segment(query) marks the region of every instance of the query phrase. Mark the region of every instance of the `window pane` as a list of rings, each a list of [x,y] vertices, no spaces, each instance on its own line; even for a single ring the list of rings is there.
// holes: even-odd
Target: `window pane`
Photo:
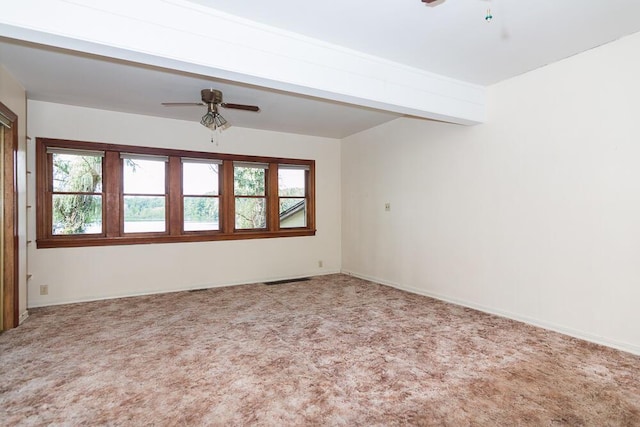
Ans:
[[[54,193],[52,207],[53,214],[52,223],[52,234],[57,235],[82,234],[98,234],[102,233],[102,196],[98,195],[86,195],[82,194],[70,195],[55,195]]]
[[[208,197],[184,197],[184,231],[191,231],[219,230],[219,202],[218,198]]]
[[[235,229],[249,229],[266,228],[266,200],[263,198],[247,198],[237,197],[235,203]]]
[[[211,163],[193,163],[185,162],[182,164],[183,170],[183,195],[218,195],[219,186],[218,179],[219,165]]]
[[[123,159],[124,168],[123,183],[124,193],[131,194],[165,194],[165,166],[166,162],[160,160],[138,159]]]
[[[305,197],[306,194],[305,189],[305,177],[306,171],[301,169],[278,169],[278,180],[279,196],[294,196]]]
[[[165,217],[165,197],[145,196],[124,196],[124,233],[151,232],[164,232],[166,228]]]
[[[243,167],[234,167],[234,195],[257,196],[261,196],[265,195],[265,169],[261,168]]]
[[[97,193],[102,192],[102,157],[87,155],[59,154],[53,154],[53,192],[78,192]]]
[[[285,199],[280,199],[279,213],[280,223],[280,228],[286,228],[305,227],[307,218],[306,211],[306,199],[302,198],[287,198]]]

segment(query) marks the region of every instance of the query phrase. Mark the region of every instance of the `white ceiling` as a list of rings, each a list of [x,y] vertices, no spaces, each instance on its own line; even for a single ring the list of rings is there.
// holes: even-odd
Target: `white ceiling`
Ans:
[[[425,70],[468,82],[489,85],[609,42],[626,35],[640,31],[640,0],[445,0],[432,7],[417,0],[341,0],[305,1],[303,7],[300,0],[191,0],[192,2],[269,25],[295,32]],[[488,7],[494,18],[489,22],[484,20]]]
[[[500,81],[581,52],[640,30],[640,0],[518,0],[447,0],[432,8],[416,0],[328,0],[301,4],[299,0],[193,0],[193,2],[262,23],[468,82],[486,85]],[[223,109],[222,114],[235,126],[340,138],[394,119],[398,114],[225,81],[211,77],[146,66],[22,42],[0,37],[0,63],[23,84],[30,99],[187,120],[197,122],[204,111],[204,107],[162,107],[160,102],[198,102],[200,89],[212,87],[224,91],[225,102],[259,105],[262,111],[257,113]],[[490,7],[494,19],[486,23],[484,16]]]

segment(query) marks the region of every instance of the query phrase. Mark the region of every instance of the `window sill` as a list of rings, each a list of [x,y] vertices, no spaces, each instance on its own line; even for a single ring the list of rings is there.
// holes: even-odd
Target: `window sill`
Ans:
[[[165,243],[197,242],[214,241],[237,240],[311,236],[315,236],[317,230],[301,229],[294,230],[282,230],[273,232],[269,231],[241,231],[233,233],[201,234],[193,234],[154,236],[141,236],[111,237],[57,236],[52,238],[38,239],[36,242],[38,249],[51,248],[100,246],[130,245]]]

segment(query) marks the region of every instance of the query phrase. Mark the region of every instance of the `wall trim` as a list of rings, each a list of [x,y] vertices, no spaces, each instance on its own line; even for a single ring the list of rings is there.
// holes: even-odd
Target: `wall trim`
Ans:
[[[640,355],[640,347],[632,344],[609,339],[604,337],[577,330],[553,323],[521,315],[511,312],[501,310],[477,304],[471,302],[424,290],[394,282],[370,276],[343,269],[342,273],[379,284],[389,286],[401,290],[433,298],[441,301],[473,309],[490,314],[532,325],[579,339],[630,353],[636,355]]]
[[[29,317],[29,313],[28,310],[26,310],[19,316],[19,320],[18,324],[20,325]]]
[[[87,297],[79,299],[67,298],[52,299],[45,302],[39,302],[29,305],[29,309],[34,308],[47,307],[61,305],[81,303],[132,297],[171,293],[180,292],[236,286],[283,280],[290,280],[303,277],[321,276],[341,273],[341,270],[330,270],[319,273],[317,272],[302,273],[290,276],[276,276],[267,278],[246,280],[234,282],[230,282],[218,284],[203,284],[193,285],[189,287],[166,290],[155,290],[143,292],[118,294],[103,296]]]

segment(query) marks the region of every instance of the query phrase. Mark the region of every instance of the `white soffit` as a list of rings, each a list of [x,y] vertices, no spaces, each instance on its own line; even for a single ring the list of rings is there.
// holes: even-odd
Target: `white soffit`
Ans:
[[[22,0],[3,4],[0,19],[0,34],[12,38],[204,75],[420,117],[462,124],[475,124],[485,121],[485,87],[456,80],[303,36],[263,25],[182,0],[116,0],[98,3],[90,0]]]

